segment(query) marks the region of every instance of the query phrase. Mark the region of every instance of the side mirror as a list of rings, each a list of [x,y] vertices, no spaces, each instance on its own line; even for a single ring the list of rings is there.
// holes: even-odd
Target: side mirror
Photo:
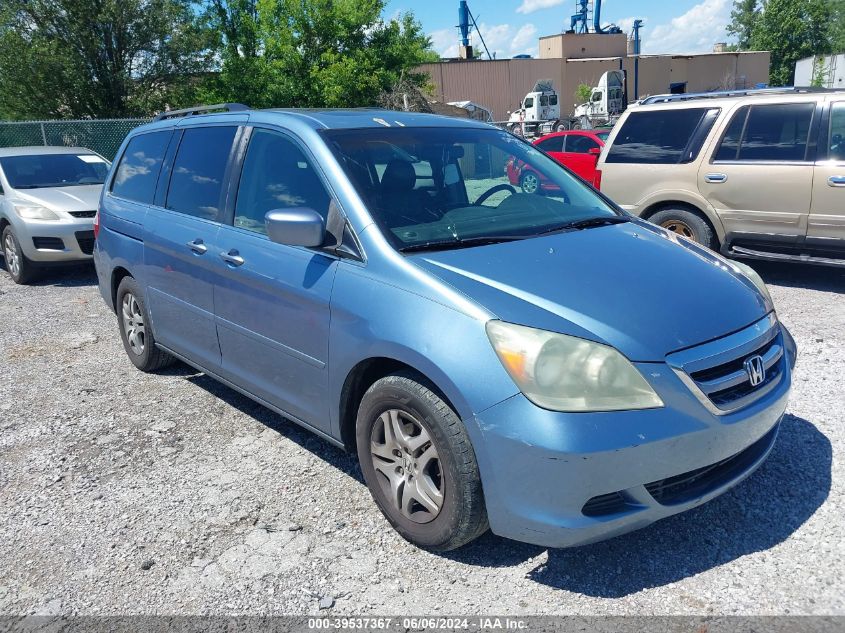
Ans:
[[[599,156],[601,153],[601,148],[599,148],[593,147],[588,150],[589,155]]]
[[[276,243],[293,246],[299,246],[311,248],[322,246],[325,240],[326,224],[322,216],[312,209],[308,208],[288,208],[269,211],[265,216],[265,224],[270,240]]]

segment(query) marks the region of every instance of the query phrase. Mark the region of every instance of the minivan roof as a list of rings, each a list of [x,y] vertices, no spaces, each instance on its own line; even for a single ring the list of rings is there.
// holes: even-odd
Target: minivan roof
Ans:
[[[431,114],[390,110],[375,108],[341,109],[262,109],[254,110],[240,107],[229,111],[216,111],[186,110],[189,114],[158,119],[135,130],[152,130],[209,121],[219,122],[231,117],[241,120],[247,115],[250,121],[277,122],[294,119],[313,129],[349,129],[395,127],[456,127],[489,128],[493,126],[468,118],[461,118]]]

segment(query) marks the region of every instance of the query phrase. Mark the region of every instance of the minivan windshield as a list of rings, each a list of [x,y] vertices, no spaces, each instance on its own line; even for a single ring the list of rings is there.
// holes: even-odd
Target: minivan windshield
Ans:
[[[527,238],[558,231],[587,228],[626,220],[593,190],[534,146],[504,131],[479,128],[421,128],[392,127],[381,129],[326,130],[322,133],[384,234],[397,250],[406,251],[458,248]]]
[[[25,154],[0,158],[0,165],[11,187],[15,189],[29,189],[91,185],[102,185],[108,172],[109,164],[99,156],[92,154],[40,154],[30,155]]]

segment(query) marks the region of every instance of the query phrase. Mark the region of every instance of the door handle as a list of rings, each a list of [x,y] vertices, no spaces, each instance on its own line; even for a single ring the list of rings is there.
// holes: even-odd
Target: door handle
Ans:
[[[832,187],[845,187],[845,176],[831,176],[828,180],[828,185]]]
[[[705,175],[705,182],[713,184],[718,184],[725,183],[728,179],[727,174],[717,173],[710,173]]]
[[[201,255],[206,253],[208,249],[201,238],[197,238],[192,241],[187,243],[186,246],[192,250],[195,254]]]
[[[228,264],[235,267],[243,265],[246,261],[241,257],[236,249],[232,249],[227,252],[221,252],[220,257]]]

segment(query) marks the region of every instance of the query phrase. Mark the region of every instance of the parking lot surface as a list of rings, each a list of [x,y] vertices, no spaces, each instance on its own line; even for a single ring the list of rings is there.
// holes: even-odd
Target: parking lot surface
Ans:
[[[180,363],[155,376],[137,372],[124,355],[114,317],[99,298],[92,267],[55,272],[34,287],[17,286],[0,273],[0,614],[426,614],[845,614],[845,319],[845,270],[790,265],[754,264],[769,284],[781,319],[791,330],[800,348],[793,392],[777,445],[765,465],[735,490],[702,507],[608,542],[567,550],[548,550],[487,535],[461,550],[444,555],[425,553],[402,540],[380,515],[365,487],[355,459],[235,392]],[[667,288],[667,303],[675,292],[695,292],[695,288]]]

